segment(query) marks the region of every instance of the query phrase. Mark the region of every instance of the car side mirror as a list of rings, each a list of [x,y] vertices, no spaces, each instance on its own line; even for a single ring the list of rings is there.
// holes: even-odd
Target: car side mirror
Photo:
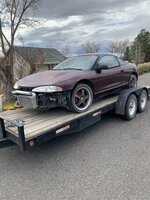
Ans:
[[[108,66],[106,66],[108,65],[98,64],[96,68],[96,72],[99,73],[101,73],[101,70],[107,70],[108,68]]]

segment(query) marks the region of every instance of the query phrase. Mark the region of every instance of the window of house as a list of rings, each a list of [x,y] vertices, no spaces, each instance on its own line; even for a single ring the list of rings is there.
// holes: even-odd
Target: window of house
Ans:
[[[48,65],[48,70],[49,70],[53,69],[53,65],[51,64]]]

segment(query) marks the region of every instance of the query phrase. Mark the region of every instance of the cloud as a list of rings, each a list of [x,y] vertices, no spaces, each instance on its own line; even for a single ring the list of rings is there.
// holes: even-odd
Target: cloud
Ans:
[[[145,29],[150,30],[150,16],[149,12],[150,7],[149,0],[128,0],[124,1],[118,0],[81,0],[72,1],[68,0],[41,0],[41,4],[38,12],[34,12],[32,17],[39,18],[42,22],[42,26],[35,30],[27,29],[20,29],[20,33],[30,44],[35,42],[37,46],[54,47],[59,47],[63,46],[68,45],[75,51],[79,49],[80,45],[88,40],[98,41],[103,44],[108,43],[105,41],[119,40],[128,38],[132,40],[142,28],[147,28]],[[30,16],[32,15],[30,12]]]
[[[146,2],[147,1],[135,0],[132,1],[130,0],[123,1],[119,0],[91,0],[76,0],[75,2],[68,0],[61,0],[63,1],[57,0],[42,0],[41,7],[41,11],[40,13],[41,17],[50,18],[61,18],[76,15],[80,15],[85,16],[83,15],[88,15],[96,13],[102,14],[114,10],[112,11],[122,10],[122,11],[126,8],[127,8],[138,5],[138,4],[142,2]]]

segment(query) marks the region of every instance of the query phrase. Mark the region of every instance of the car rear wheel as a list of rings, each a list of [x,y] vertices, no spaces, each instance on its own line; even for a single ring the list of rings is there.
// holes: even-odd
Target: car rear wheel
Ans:
[[[69,105],[69,109],[74,112],[81,113],[87,111],[91,105],[93,101],[93,94],[92,90],[90,86],[86,84],[78,84],[74,89],[71,96],[71,101]]]
[[[129,83],[129,88],[132,88],[137,87],[137,78],[135,74],[133,74],[130,76]]]

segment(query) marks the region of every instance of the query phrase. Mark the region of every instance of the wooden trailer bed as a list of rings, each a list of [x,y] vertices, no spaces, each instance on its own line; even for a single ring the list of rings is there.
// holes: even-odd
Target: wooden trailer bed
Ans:
[[[5,111],[0,113],[0,118],[4,119],[5,126],[6,130],[11,131],[15,136],[19,137],[17,127],[13,126],[13,123],[10,123],[16,121],[20,122],[23,121],[24,123],[24,128],[25,140],[29,140],[54,129],[55,128],[59,127],[64,124],[66,124],[72,121],[73,120],[80,118],[88,114],[98,110],[106,106],[112,105],[112,104],[117,102],[118,96],[113,96],[115,97],[110,97],[106,99],[98,101],[99,102],[94,103],[88,111],[80,114],[73,113],[67,110],[62,108],[58,108],[53,110],[46,111],[42,110],[37,110],[24,108],[16,110],[10,111]]]

